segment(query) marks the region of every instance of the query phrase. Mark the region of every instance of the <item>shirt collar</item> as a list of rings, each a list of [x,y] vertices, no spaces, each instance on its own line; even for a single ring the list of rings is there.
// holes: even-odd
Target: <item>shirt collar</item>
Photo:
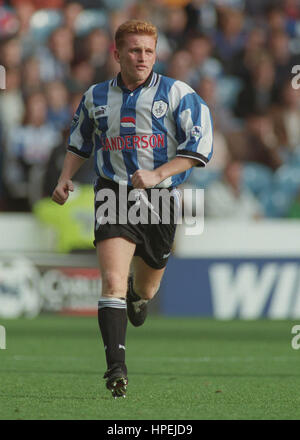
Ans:
[[[140,87],[152,87],[156,85],[158,81],[159,75],[152,70],[150,74],[144,83],[139,86]],[[121,73],[117,73],[119,74],[111,81],[111,85],[112,87],[116,87],[125,88],[124,83],[121,76]]]

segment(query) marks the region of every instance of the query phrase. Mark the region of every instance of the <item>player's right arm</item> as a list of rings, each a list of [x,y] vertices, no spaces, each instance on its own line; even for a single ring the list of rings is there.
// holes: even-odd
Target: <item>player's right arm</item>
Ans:
[[[52,195],[52,200],[62,206],[67,200],[69,196],[69,192],[74,190],[72,179],[74,175],[85,161],[91,155],[93,148],[93,143],[92,139],[93,133],[93,121],[90,117],[86,104],[91,97],[92,86],[84,95],[76,111],[71,124],[70,134],[67,151],[64,161],[63,168],[56,187]]]
[[[53,192],[52,196],[52,200],[58,204],[63,205],[67,200],[69,196],[69,192],[74,190],[74,186],[72,180],[72,178],[74,175],[85,161],[85,159],[77,155],[67,151],[64,161],[63,168],[56,187]]]

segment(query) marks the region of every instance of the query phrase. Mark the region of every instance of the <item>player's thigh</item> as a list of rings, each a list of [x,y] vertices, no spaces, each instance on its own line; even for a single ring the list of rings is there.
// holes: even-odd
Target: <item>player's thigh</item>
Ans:
[[[127,283],[131,260],[134,254],[136,245],[128,239],[121,237],[115,237],[100,241],[96,244],[98,260],[102,278],[102,296],[126,296],[127,288]]]
[[[142,258],[138,256],[135,256],[132,261],[132,268],[134,275],[134,289],[136,293],[140,296],[145,299],[151,299],[156,293],[158,289],[165,270],[165,267],[161,269],[155,269],[146,264]]]

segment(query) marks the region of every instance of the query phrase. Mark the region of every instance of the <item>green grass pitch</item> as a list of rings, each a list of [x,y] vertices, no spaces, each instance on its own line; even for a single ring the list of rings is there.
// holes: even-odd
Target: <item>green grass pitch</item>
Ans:
[[[128,398],[114,400],[104,386],[103,374],[106,368],[102,341],[98,332],[97,318],[52,316],[48,315],[32,319],[0,320],[0,324],[6,327],[6,350],[0,350],[0,419],[35,419],[164,420],[245,419],[250,420],[265,419],[300,419],[300,350],[294,350],[291,345],[293,321],[272,321],[268,320],[248,321],[221,321],[197,318],[169,318],[150,316],[143,327],[137,328],[128,325],[126,354],[129,374]]]

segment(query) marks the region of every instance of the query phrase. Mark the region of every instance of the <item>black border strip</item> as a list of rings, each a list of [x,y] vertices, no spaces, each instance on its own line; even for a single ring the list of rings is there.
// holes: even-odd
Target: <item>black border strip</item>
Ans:
[[[67,151],[69,151],[83,158],[87,159],[91,156],[86,153],[81,151],[74,147],[69,145],[67,148]]]
[[[203,167],[208,163],[208,159],[206,157],[199,153],[191,151],[185,150],[179,150],[176,155],[177,156],[187,157],[194,158],[200,162],[200,164],[196,166],[203,166]]]

